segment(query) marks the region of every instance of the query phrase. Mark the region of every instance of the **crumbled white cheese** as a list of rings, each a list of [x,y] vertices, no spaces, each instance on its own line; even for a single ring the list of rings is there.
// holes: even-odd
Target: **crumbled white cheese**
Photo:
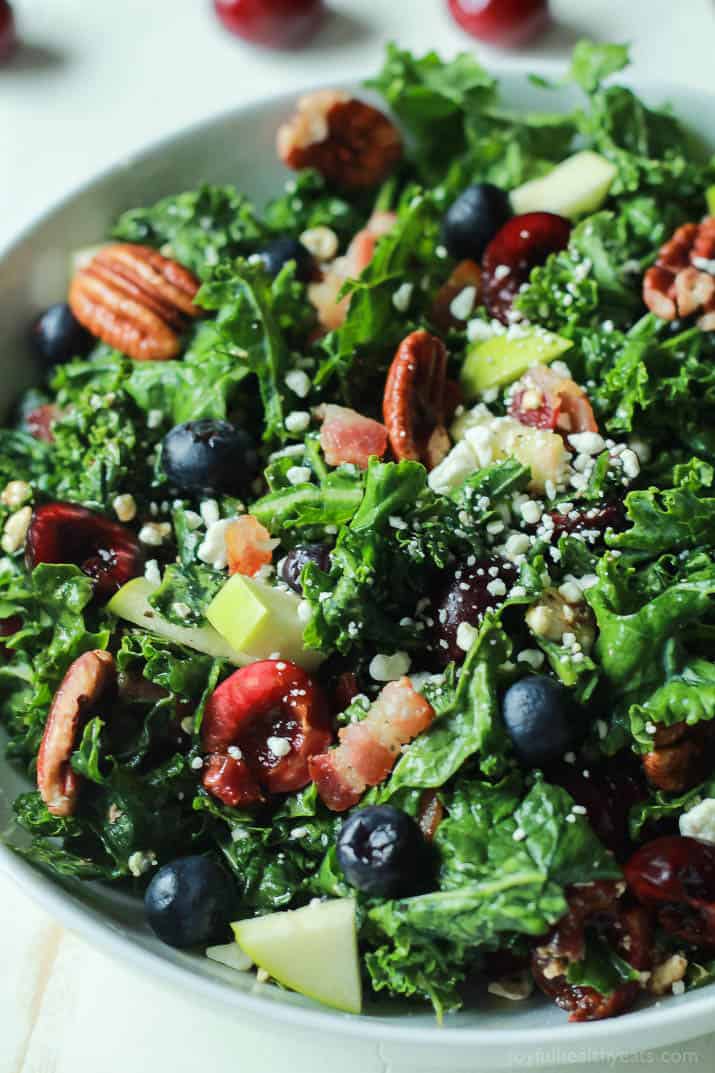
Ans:
[[[139,877],[147,872],[157,864],[157,857],[155,851],[135,851],[128,857],[127,864],[130,872],[134,877]]]
[[[715,798],[706,798],[679,816],[679,831],[682,836],[694,838],[702,842],[715,844]]]
[[[286,472],[286,478],[291,485],[296,485],[310,481],[311,469],[306,466],[291,466]]]
[[[286,757],[291,750],[291,744],[288,739],[275,736],[272,736],[267,739],[267,746],[272,755],[278,758]]]
[[[310,619],[312,615],[310,604],[305,600],[301,600],[297,608],[297,618],[303,623],[307,623]]]
[[[147,414],[147,427],[150,429],[156,429],[162,424],[164,417],[163,411],[156,409],[150,409]]]
[[[520,509],[521,515],[525,523],[529,525],[537,525],[541,518],[543,511],[543,505],[537,501],[532,500],[528,500],[521,505]]]
[[[504,546],[504,553],[508,559],[513,560],[525,554],[528,550],[530,546],[529,538],[526,534],[514,532],[508,538]]]
[[[287,430],[291,432],[300,432],[306,430],[310,423],[310,414],[306,411],[293,411],[286,416],[284,423]]]
[[[322,225],[304,230],[298,239],[304,247],[320,262],[332,261],[338,250],[339,242],[337,234],[329,227]]]
[[[145,565],[144,574],[145,579],[151,583],[157,585],[161,584],[161,575],[157,559],[151,559],[146,561]]]
[[[536,649],[523,649],[517,656],[517,662],[525,663],[534,670],[538,670],[544,663],[544,653]]]
[[[560,585],[558,589],[559,594],[570,604],[579,604],[582,600],[582,591],[578,584],[572,580],[567,580]]]
[[[465,620],[458,625],[456,636],[456,642],[458,647],[463,651],[467,652],[471,647],[474,640],[478,634],[479,630]]]
[[[199,507],[200,513],[205,525],[208,527],[219,520],[220,516],[219,505],[215,499],[208,499],[201,502]]]
[[[588,431],[573,434],[568,436],[568,442],[579,454],[594,455],[598,454],[604,450],[605,446],[605,440],[598,433]]]
[[[489,593],[494,596],[505,596],[507,589],[504,581],[499,578],[495,578],[486,584],[486,588]]]
[[[640,464],[636,452],[628,448],[621,452],[620,457],[621,466],[627,478],[634,479],[640,474]]]
[[[285,374],[285,382],[288,388],[296,395],[300,398],[304,398],[310,393],[311,383],[309,376],[302,370],[294,369]]]
[[[473,311],[477,292],[475,286],[470,285],[463,288],[452,300],[449,307],[451,315],[456,319],[462,321],[466,321]]]
[[[204,539],[197,549],[197,557],[202,561],[218,570],[222,570],[226,568],[228,560],[228,553],[226,543],[226,531],[235,519],[221,519],[208,524]]]
[[[404,282],[395,290],[392,296],[392,304],[397,311],[402,313],[406,312],[409,306],[413,291],[413,284],[409,282]]]
[[[0,542],[3,551],[7,554],[12,554],[20,549],[24,544],[32,516],[32,510],[30,506],[24,506],[9,516],[6,521],[2,538]]]
[[[369,673],[374,680],[385,682],[396,680],[407,674],[411,662],[409,654],[403,651],[398,651],[391,655],[379,654],[375,655],[369,665]]]
[[[137,511],[136,501],[132,495],[130,493],[117,495],[113,500],[112,505],[116,515],[120,522],[129,522],[135,518]]]
[[[203,766],[203,760],[201,756],[197,756],[192,759],[190,763],[190,767],[194,770],[200,770]]]
[[[463,440],[455,445],[445,458],[429,473],[428,482],[431,489],[439,494],[446,494],[459,486],[477,467],[477,461],[469,444]]]
[[[202,526],[204,523],[203,519],[200,514],[192,510],[186,510],[183,515],[186,526],[190,531],[194,531]]]
[[[138,538],[140,542],[148,546],[156,547],[161,546],[164,542],[170,538],[172,530],[171,524],[167,522],[162,523],[152,522],[148,522],[141,527],[138,534]]]

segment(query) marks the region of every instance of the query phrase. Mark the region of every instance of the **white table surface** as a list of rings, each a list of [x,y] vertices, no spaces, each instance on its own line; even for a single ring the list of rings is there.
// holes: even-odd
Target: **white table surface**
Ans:
[[[225,34],[212,16],[210,0],[14,0],[25,46],[10,66],[0,68],[0,246],[52,202],[96,172],[161,135],[240,102],[335,77],[344,80],[375,70],[387,40],[420,50],[435,47],[447,54],[476,45],[451,23],[442,0],[332,0],[333,16],[309,48],[286,55],[249,47]],[[347,1073],[396,1073],[405,1069],[395,1048],[296,1035],[289,1028],[242,1022],[197,1006],[188,998],[110,960],[66,932],[0,874],[0,1073],[195,1073],[199,1070],[243,1069],[258,1073],[313,1073],[316,1067]],[[561,24],[526,52],[512,56],[481,49],[485,61],[504,66],[550,67],[563,62],[572,43],[582,36],[632,42],[636,76],[715,89],[715,7],[711,0],[551,0]],[[715,1035],[695,1042],[617,1063],[623,1069],[683,1067],[715,1070]]]

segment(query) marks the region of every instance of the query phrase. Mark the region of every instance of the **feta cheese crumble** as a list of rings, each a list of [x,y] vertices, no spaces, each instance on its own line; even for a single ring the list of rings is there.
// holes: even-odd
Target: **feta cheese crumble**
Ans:
[[[387,682],[397,680],[406,674],[409,669],[411,660],[407,652],[398,651],[391,655],[377,654],[369,663],[369,674],[376,681]]]
[[[681,815],[678,822],[680,834],[685,837],[690,837],[705,843],[715,844],[715,798],[710,797],[703,800]]]

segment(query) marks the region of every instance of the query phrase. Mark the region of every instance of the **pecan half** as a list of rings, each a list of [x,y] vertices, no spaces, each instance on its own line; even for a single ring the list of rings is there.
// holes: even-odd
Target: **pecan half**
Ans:
[[[37,768],[37,785],[42,799],[52,814],[64,817],[71,815],[75,809],[80,787],[80,778],[70,766],[70,758],[76,742],[82,721],[91,706],[97,702],[116,678],[115,662],[111,654],[101,649],[82,654],[71,664],[52,701],[38,755]]]
[[[285,165],[294,170],[311,167],[321,173],[328,181],[347,188],[368,188],[377,185],[395,166],[402,154],[401,138],[394,124],[376,108],[341,91],[326,89],[300,97],[292,119],[280,127],[277,134],[277,153]]]
[[[666,792],[683,792],[700,782],[710,770],[714,732],[711,724],[707,723],[691,726],[681,722],[668,726],[658,726],[653,739],[654,749],[642,757],[643,770],[649,782],[657,788]]]
[[[687,223],[677,229],[669,241],[660,248],[656,262],[645,274],[643,281],[643,299],[648,308],[662,319],[667,320],[699,314],[698,325],[703,331],[715,330],[715,217],[708,217],[699,224]]]
[[[383,416],[392,450],[396,458],[422,461],[430,469],[434,468],[449,452],[450,442],[445,426],[447,418],[447,382],[446,378],[447,352],[441,340],[422,329],[411,333],[401,342],[388,372],[383,398]]]
[[[176,356],[181,348],[179,336],[187,318],[199,317],[201,311],[193,303],[200,284],[188,270],[154,250],[144,246],[118,243],[106,246],[99,250],[91,260],[77,271],[70,285],[68,301],[75,318],[95,336],[136,360],[167,360]]]

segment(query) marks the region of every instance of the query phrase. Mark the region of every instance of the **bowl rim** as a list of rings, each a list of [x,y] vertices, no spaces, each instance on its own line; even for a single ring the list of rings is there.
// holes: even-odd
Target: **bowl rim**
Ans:
[[[371,1014],[346,1014],[318,1004],[308,1007],[275,1001],[272,997],[232,988],[224,979],[193,973],[190,966],[163,957],[159,951],[142,945],[101,914],[69,896],[63,885],[26,861],[2,840],[0,831],[0,871],[16,883],[31,899],[73,932],[104,953],[122,958],[134,968],[156,974],[172,987],[186,991],[187,986],[206,1001],[270,1020],[378,1043],[435,1044],[454,1052],[480,1047],[487,1057],[498,1053],[514,1055],[528,1048],[547,1047],[565,1053],[586,1047],[578,1061],[597,1061],[607,1054],[632,1052],[643,1046],[635,1040],[652,1032],[657,1046],[694,1037],[711,1029],[715,1005],[715,983],[687,995],[685,1004],[668,995],[669,1001],[608,1019],[606,1030],[602,1022],[550,1023],[540,1027],[512,1025],[508,1027],[483,1027],[452,1023],[448,1014],[443,1025],[416,1025],[407,1013],[399,1022]],[[30,216],[17,233],[0,245],[0,268],[44,225],[87,192],[119,172],[221,124],[285,105],[286,113],[301,94],[326,87],[359,88],[362,96],[373,97],[358,81],[333,78],[285,92],[272,93],[213,112],[185,126],[178,127],[107,164],[51,202],[48,207]],[[663,83],[625,76],[620,80],[650,100],[694,95],[715,105],[715,93],[672,82]],[[528,66],[504,66],[491,62],[488,69],[504,83],[514,86],[530,73]],[[538,61],[539,67],[552,73],[564,67],[555,60]],[[566,1060],[555,1056],[554,1063]]]

